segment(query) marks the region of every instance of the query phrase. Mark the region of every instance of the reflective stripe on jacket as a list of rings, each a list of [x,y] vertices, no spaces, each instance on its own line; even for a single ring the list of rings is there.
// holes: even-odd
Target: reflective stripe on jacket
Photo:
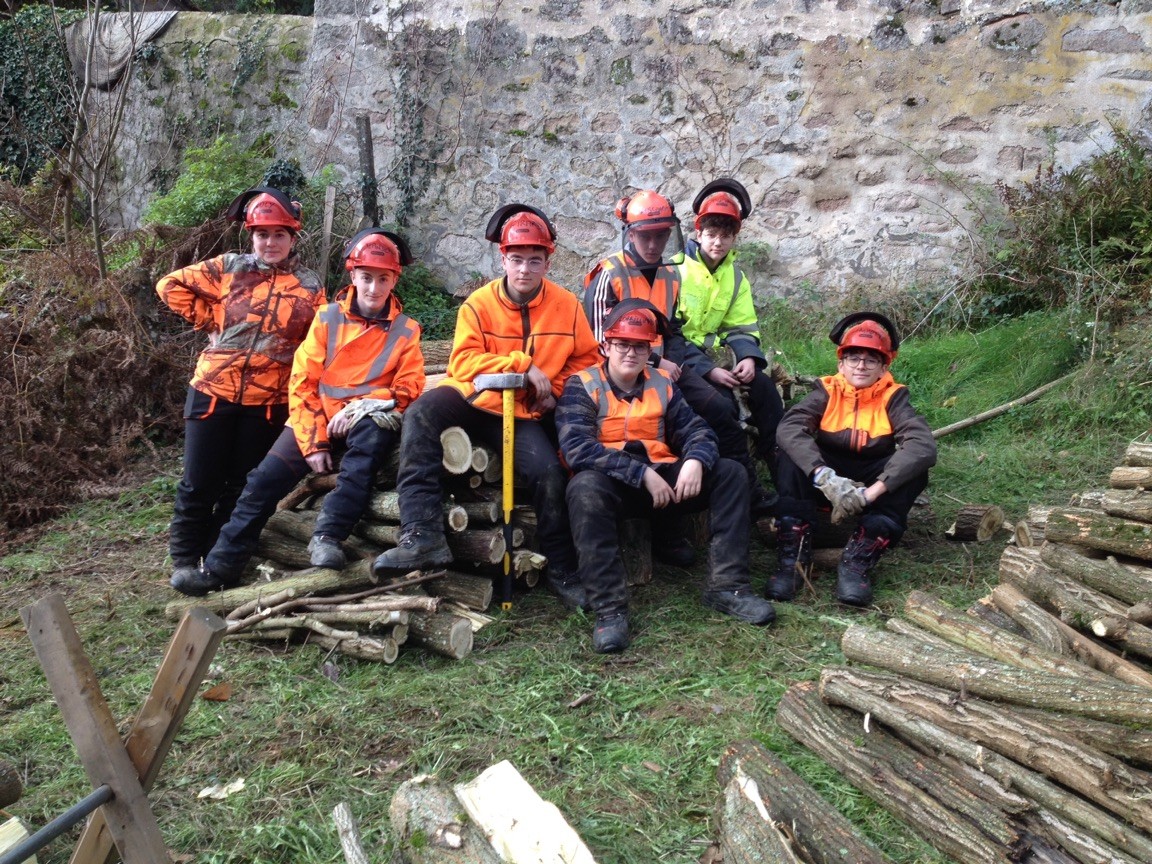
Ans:
[[[677,268],[669,265],[656,266],[653,282],[650,284],[640,268],[633,266],[631,257],[621,250],[600,261],[586,277],[584,303],[585,310],[597,341],[603,341],[603,324],[612,308],[624,299],[635,298],[649,301],[671,322],[676,309],[680,287],[680,278]],[[653,342],[653,353],[662,353],[661,342]]]
[[[576,297],[564,288],[545,279],[536,295],[525,304],[516,303],[507,293],[504,277],[485,285],[470,295],[459,310],[453,346],[447,369],[447,377],[439,386],[451,386],[461,392],[475,407],[498,415],[502,410],[502,397],[499,391],[476,392],[473,380],[480,374],[505,373],[526,373],[533,364],[551,381],[553,396],[558,397],[568,377],[593,364],[599,359],[598,345]],[[516,394],[515,416],[524,419],[539,419],[541,413],[528,410],[528,391],[520,390]]]
[[[424,362],[420,346],[420,324],[403,313],[396,294],[390,296],[383,319],[368,319],[353,311],[354,287],[337,302],[325,305],[317,315],[307,336],[296,353],[289,390],[290,402],[289,423],[305,456],[329,448],[328,421],[348,403],[357,399],[395,399],[397,410],[403,411],[423,390],[425,382]]]
[[[203,393],[244,405],[285,404],[294,353],[306,335],[317,309],[324,301],[324,290],[318,274],[299,266],[296,255],[271,268],[249,253],[231,253],[177,270],[159,280],[156,293],[172,309],[208,335],[209,343],[198,358],[190,386]]]
[[[665,427],[665,419],[672,394],[672,382],[662,372],[655,370],[644,378],[640,395],[632,399],[620,399],[606,382],[603,367],[596,366],[581,372],[579,378],[589,396],[597,406],[597,435],[601,443],[610,449],[627,450],[629,444],[638,443],[643,446],[650,462],[674,462],[677,458],[668,445]]]

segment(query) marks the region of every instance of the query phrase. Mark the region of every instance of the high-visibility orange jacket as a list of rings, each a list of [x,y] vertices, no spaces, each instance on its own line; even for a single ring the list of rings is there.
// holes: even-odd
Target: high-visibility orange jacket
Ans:
[[[676,311],[680,287],[680,276],[677,268],[670,265],[659,265],[649,269],[654,271],[651,283],[628,253],[622,250],[602,259],[585,277],[584,308],[597,340],[602,342],[604,322],[613,307],[623,300],[631,298],[646,300],[651,303],[671,322]],[[659,352],[660,340],[654,344],[654,351]]]
[[[327,304],[320,309],[304,341],[296,352],[289,387],[289,420],[302,454],[306,455],[331,448],[327,431],[328,421],[348,403],[358,399],[395,400],[397,410],[402,411],[422,392],[425,382],[424,362],[420,346],[421,326],[405,314],[395,293],[389,298],[382,317],[374,319],[364,318],[355,310],[353,287],[337,302]]]
[[[892,491],[913,477],[927,472],[936,462],[937,448],[929,426],[911,405],[906,386],[895,382],[890,372],[886,372],[874,385],[858,390],[840,374],[820,378],[816,389],[787,412],[777,428],[777,444],[808,475],[824,464],[823,451],[845,456],[857,456],[862,462],[888,458],[879,478]]]
[[[469,296],[458,313],[453,347],[447,369],[447,377],[440,385],[455,387],[476,407],[494,414],[502,413],[502,397],[499,391],[476,392],[473,381],[477,375],[496,373],[525,373],[534,364],[552,383],[553,396],[558,397],[568,377],[596,362],[599,357],[598,346],[576,296],[546,278],[535,297],[521,305],[508,296],[503,277],[485,285]],[[538,419],[541,413],[528,410],[529,392],[521,389],[516,395],[515,416],[524,419]]]
[[[581,372],[578,376],[585,390],[597,407],[597,436],[599,441],[610,449],[623,450],[631,443],[639,443],[644,449],[650,462],[675,462],[677,457],[668,446],[664,420],[672,397],[672,381],[660,370],[652,370],[652,374],[642,376],[640,393],[632,400],[621,399],[607,382],[607,375],[601,366],[596,366]]]
[[[230,253],[180,269],[162,278],[157,285],[158,296],[172,309],[208,335],[209,344],[199,356],[190,386],[203,393],[244,405],[270,405],[288,402],[287,389],[294,353],[306,335],[317,308],[325,301],[323,285],[317,273],[300,266],[296,255],[275,266],[266,265],[250,253]]]

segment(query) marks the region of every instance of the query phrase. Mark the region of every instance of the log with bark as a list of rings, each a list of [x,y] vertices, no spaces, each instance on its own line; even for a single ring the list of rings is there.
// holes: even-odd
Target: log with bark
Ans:
[[[1152,559],[1152,524],[1103,515],[1094,511],[1070,508],[1054,509],[1049,515],[1046,527],[1046,539],[1050,542],[1065,542],[1148,561]]]
[[[328,493],[336,487],[337,473],[321,474],[308,474],[303,480],[282,499],[277,503],[277,510],[293,509],[302,504],[310,498]]]
[[[1029,508],[1026,517],[1015,524],[1014,538],[1016,545],[1027,548],[1041,545],[1045,539],[1045,531],[1048,515],[1055,508],[1049,507],[1033,506]]]
[[[453,344],[453,339],[435,340],[429,340],[421,339],[421,352],[423,356],[426,371],[431,367],[446,366],[451,356]]]
[[[1044,649],[1056,655],[1068,654],[1070,650],[1066,636],[1060,622],[1040,606],[1027,598],[1011,585],[1004,584],[995,587],[991,596],[978,602],[982,606],[989,603],[1017,624],[1025,636]],[[1101,668],[1095,663],[1087,663],[1094,668]]]
[[[1127,466],[1152,467],[1152,442],[1133,442],[1128,446],[1122,463]]]
[[[724,864],[757,864],[766,860],[783,864],[804,864],[793,850],[794,843],[791,826],[772,817],[759,798],[754,784],[745,777],[735,777],[725,787],[719,818],[719,837],[718,848]]]
[[[846,706],[890,728],[907,740],[916,740],[937,753],[947,754],[995,778],[1004,786],[1026,796],[1061,819],[1074,823],[1112,847],[1106,860],[1129,862],[1152,861],[1152,838],[1119,820],[1106,811],[1023,766],[961,736],[944,730],[927,720],[895,704],[889,696],[890,687],[879,693],[870,692],[855,670],[828,667],[821,675],[820,692],[831,704]],[[968,856],[960,855],[957,860],[968,862]]]
[[[971,617],[985,622],[997,628],[1026,639],[1040,643],[1030,631],[994,605],[990,597],[985,597],[976,601],[966,610],[966,614]],[[1066,653],[1063,648],[1053,647],[1051,652],[1058,654]],[[1063,643],[1055,642],[1052,646],[1058,646]]]
[[[1003,510],[995,505],[974,505],[968,504],[961,507],[954,522],[945,532],[946,538],[957,541],[967,541],[986,542],[1002,529],[1005,520]]]
[[[627,574],[627,585],[636,586],[649,584],[653,578],[653,564],[651,530],[650,520],[645,517],[621,520],[619,531],[619,552]]]
[[[463,428],[454,426],[446,429],[440,434],[440,439],[443,450],[443,467],[451,474],[463,474],[471,470],[472,454],[472,444],[469,435]]]
[[[458,505],[466,512],[470,524],[491,526],[500,523],[502,518],[500,503],[496,501],[477,501],[473,502],[462,502]]]
[[[1023,851],[1021,835],[1004,814],[949,779],[945,770],[928,757],[914,753],[875,725],[862,736],[859,716],[823,703],[812,681],[790,686],[780,701],[776,716],[777,724],[800,743],[812,750],[840,774],[937,849],[958,861],[1004,863],[1017,860]]]
[[[1152,703],[1145,688],[1116,681],[1094,681],[1088,686],[1083,680],[1063,675],[1028,670],[959,650],[949,651],[903,636],[856,624],[846,630],[841,643],[843,654],[850,660],[886,669],[917,680],[958,691],[963,697],[969,694],[1019,705],[1061,711],[1095,719],[1152,726]]]
[[[500,528],[450,532],[446,534],[446,539],[456,561],[468,561],[493,564],[501,562],[504,551],[504,539]],[[385,546],[397,546],[401,535],[400,526],[381,523],[360,521],[354,530],[358,536]]]
[[[1109,480],[1109,485],[1114,489],[1152,489],[1152,467],[1136,467],[1118,466],[1112,470]]]
[[[357,822],[350,806],[344,802],[340,802],[334,809],[332,815],[345,857],[346,864],[369,864],[369,860],[364,851]]]
[[[1041,549],[1040,556],[1043,563],[1059,571],[1068,577],[1127,604],[1135,604],[1152,601],[1152,569],[1143,568],[1150,576],[1146,577],[1120,564],[1112,557],[1101,559],[1087,557],[1080,553],[1079,548],[1060,543],[1050,543]]]
[[[391,827],[398,840],[397,854],[403,864],[501,864],[502,859],[489,844],[482,831],[464,815],[462,806],[448,785],[428,775],[422,775],[401,784],[392,796],[389,812]]]
[[[408,638],[412,643],[420,645],[449,658],[459,660],[471,653],[473,646],[473,631],[470,620],[457,616],[443,613],[430,614],[422,613],[415,613],[410,616]]]
[[[730,743],[722,754],[718,771],[719,782],[726,787],[738,782],[747,796],[755,795],[761,805],[755,809],[766,811],[772,821],[786,826],[796,843],[814,864],[882,864],[887,860],[846,818],[789,768],[773,753],[757,742],[747,740]],[[750,826],[747,831],[751,837],[758,826]],[[741,854],[755,851],[755,846]]]
[[[1152,492],[1141,490],[1107,490],[1103,495],[1102,509],[1108,515],[1145,522],[1152,522]]]
[[[1013,711],[1098,749],[1119,759],[1133,767],[1147,770],[1152,768],[1152,731],[1133,729],[1127,726],[1049,711],[1019,707],[1015,707]]]
[[[428,590],[438,596],[458,603],[472,609],[483,611],[491,604],[494,588],[492,579],[453,571],[447,571],[444,575],[428,584]]]
[[[1132,620],[1145,625],[1152,625],[1152,601],[1138,603],[1126,610],[1126,617]]]
[[[394,490],[376,492],[371,495],[365,517],[374,520],[399,525],[400,517],[399,494]],[[466,507],[446,501],[443,506],[445,517],[445,526],[448,530],[455,531],[465,530],[469,523],[469,515]]]

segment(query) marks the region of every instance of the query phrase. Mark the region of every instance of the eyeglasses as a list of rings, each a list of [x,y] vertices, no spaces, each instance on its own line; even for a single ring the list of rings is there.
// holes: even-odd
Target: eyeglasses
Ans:
[[[883,362],[880,358],[869,355],[853,355],[847,354],[840,358],[846,364],[853,367],[862,367],[868,369],[874,369],[882,365]]]
[[[616,350],[622,356],[647,356],[651,349],[649,344],[645,343],[632,343],[616,341],[609,342],[609,347]]]
[[[524,258],[517,255],[505,255],[504,258],[506,264],[513,269],[525,269],[531,272],[539,272],[543,270],[547,264],[547,258]]]

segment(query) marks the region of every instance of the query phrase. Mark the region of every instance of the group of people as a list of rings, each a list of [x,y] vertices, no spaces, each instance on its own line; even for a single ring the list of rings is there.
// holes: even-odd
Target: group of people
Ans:
[[[557,237],[546,214],[526,204],[506,204],[493,214],[484,236],[499,247],[503,275],[472,293],[460,308],[445,381],[426,390],[419,324],[404,314],[394,287],[411,255],[401,236],[373,227],[352,238],[343,253],[351,284],[326,304],[321,279],[301,266],[294,249],[301,226],[299,206],[271,187],[248,190],[228,210],[251,232],[252,252],[222,256],[173,272],[156,286],[162,299],[210,337],[190,385],[186,409],[185,459],[170,532],[173,588],[194,596],[237,584],[278,501],[307,473],[339,471],[335,489],[326,496],[308,549],[312,565],[339,569],[347,563],[342,546],[366,508],[377,467],[392,448],[399,447],[400,539],[372,564],[380,576],[441,567],[452,561],[443,525],[440,432],[460,425],[475,440],[497,446],[502,438],[502,393],[476,384],[486,375],[515,375],[514,470],[538,514],[537,543],[548,561],[544,582],[566,607],[594,613],[593,649],[608,654],[630,645],[628,591],[617,526],[625,516],[652,516],[654,553],[685,565],[695,554],[676,525],[677,514],[708,510],[709,537],[703,604],[756,626],[775,620],[773,601],[792,601],[811,564],[811,536],[821,509],[832,509],[832,519],[859,518],[838,572],[837,598],[859,607],[871,603],[871,571],[883,551],[899,539],[936,456],[932,434],[888,370],[900,343],[895,327],[882,314],[849,315],[832,330],[839,371],[786,413],[761,346],[750,282],[735,260],[734,245],[752,202],[741,183],[725,178],[709,183],[693,201],[695,238],[686,245],[672,202],[655,191],[643,190],[617,204],[622,244],[587,274],[583,300],[547,278]],[[761,593],[753,588],[749,563],[752,520],[768,515],[778,518],[778,567]],[[737,390],[747,397],[755,448],[738,415]],[[752,450],[766,463],[775,494],[762,484]],[[718,364],[709,349],[729,348],[732,364]]]

